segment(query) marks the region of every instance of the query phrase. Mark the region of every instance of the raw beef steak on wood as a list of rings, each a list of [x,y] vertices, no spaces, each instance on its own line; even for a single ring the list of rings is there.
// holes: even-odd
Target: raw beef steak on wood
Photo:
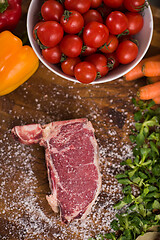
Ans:
[[[62,220],[62,221],[66,223],[79,218],[84,219],[90,211],[92,206],[96,199],[100,191],[101,185],[101,175],[99,171],[98,160],[98,146],[94,134],[94,130],[91,123],[86,119],[77,119],[73,120],[54,122],[41,126],[40,124],[36,124],[21,126],[17,126],[12,129],[15,138],[24,144],[29,144],[38,143],[45,148],[46,163],[48,172],[48,176],[51,192],[52,193],[45,197],[52,208],[57,213],[59,208]]]

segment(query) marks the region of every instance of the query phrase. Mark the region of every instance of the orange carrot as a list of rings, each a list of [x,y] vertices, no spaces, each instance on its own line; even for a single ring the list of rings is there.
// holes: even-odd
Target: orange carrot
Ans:
[[[148,61],[144,63],[142,67],[142,69],[144,76],[151,77],[160,76],[160,61]]]
[[[158,55],[157,55],[147,58],[145,58],[138,63],[133,69],[126,74],[125,73],[124,78],[126,81],[130,81],[143,77],[144,75],[142,71],[142,68],[143,64],[147,62],[148,61],[160,61],[160,54]]]
[[[144,86],[140,87],[138,92],[137,94],[141,100],[145,100],[154,99],[159,96],[160,96],[160,82],[158,82]]]
[[[157,97],[153,98],[153,100],[156,104],[160,104],[160,95]]]
[[[127,81],[131,81],[137,79],[138,79],[144,76],[143,71],[142,73],[142,69],[143,63],[141,62],[137,65],[135,66],[137,67],[135,67],[125,75],[124,74],[124,79]]]
[[[153,77],[147,77],[146,81],[147,81],[148,84],[154,83],[160,81],[160,76],[157,76]]]

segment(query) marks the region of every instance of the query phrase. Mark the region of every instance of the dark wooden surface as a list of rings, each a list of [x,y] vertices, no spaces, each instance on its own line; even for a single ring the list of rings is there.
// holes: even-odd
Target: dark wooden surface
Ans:
[[[131,155],[131,147],[128,137],[133,120],[133,107],[131,101],[132,97],[136,97],[136,93],[139,87],[145,84],[145,80],[143,79],[130,82],[125,82],[122,78],[108,83],[96,85],[86,85],[70,82],[59,77],[49,71],[41,62],[38,70],[30,79],[13,92],[0,98],[0,239],[24,240],[46,239],[50,240],[59,239],[67,240],[76,239],[83,240],[102,232],[109,231],[109,224],[115,213],[112,206],[121,197],[121,188],[114,179],[114,175],[120,171],[120,162],[127,157]],[[44,154],[44,149],[36,145],[32,146],[24,146],[14,141],[10,132],[15,125],[19,125],[35,123],[45,124],[54,121],[78,118],[82,118],[87,117],[92,123],[95,129],[95,133],[100,149],[100,166],[103,179],[102,189],[96,203],[93,208],[91,213],[84,222],[74,222],[69,225],[62,225],[59,219],[59,214],[54,214],[46,201],[45,195],[50,193],[47,177]],[[154,33],[151,45],[146,56],[156,55],[160,50],[160,8],[152,7],[154,19]],[[22,3],[23,12],[21,20],[15,32],[18,36],[26,29],[26,19],[27,11],[30,1],[27,0]]]

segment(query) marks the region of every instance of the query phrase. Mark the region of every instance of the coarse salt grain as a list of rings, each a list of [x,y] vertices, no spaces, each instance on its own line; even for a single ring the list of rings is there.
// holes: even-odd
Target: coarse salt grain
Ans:
[[[6,163],[5,170],[6,176],[4,172],[0,172],[3,180],[1,186],[0,198],[5,200],[5,207],[3,213],[10,211],[13,213],[8,216],[8,220],[26,229],[27,234],[30,236],[30,239],[34,239],[38,235],[44,234],[47,238],[47,229],[55,227],[56,223],[54,217],[48,217],[43,211],[40,206],[38,202],[38,197],[36,191],[37,180],[32,168],[32,165],[34,165],[34,156],[32,156],[32,148],[28,146],[24,146],[17,143],[9,145],[8,133],[4,135],[3,141],[8,142],[7,148],[7,152],[3,150],[2,146],[1,156]],[[113,219],[116,212],[113,207],[113,204],[117,195],[121,196],[121,186],[117,184],[116,180],[114,178],[114,173],[115,167],[117,172],[121,170],[120,165],[114,164],[110,161],[104,161],[104,159],[107,155],[107,158],[111,156],[113,158],[117,153],[118,149],[114,148],[111,153],[108,148],[104,148],[100,145],[100,162],[102,166],[103,170],[107,175],[111,177],[103,183],[101,193],[92,209],[92,213],[87,218],[87,219],[81,222],[79,221],[72,222],[68,227],[59,226],[60,235],[56,234],[55,239],[66,239],[69,229],[73,234],[77,234],[77,228],[80,235],[80,239],[87,240],[90,236],[90,229],[92,226],[92,232],[97,232],[105,233],[106,229],[110,227],[110,223]],[[13,164],[13,158],[15,162],[22,160],[24,161],[19,162],[19,169],[21,169],[21,175],[19,175],[19,180],[15,180],[14,183],[15,188],[7,192],[7,184],[9,175],[15,174],[16,170],[17,163]],[[113,194],[109,194],[109,199],[107,196],[102,205],[98,206],[98,202],[101,201],[101,194],[103,195],[103,191],[111,192]],[[117,155],[122,161],[124,156],[129,152],[130,148],[124,145],[122,150],[121,148],[122,155]],[[29,222],[21,218],[21,211],[28,215],[29,218]],[[15,216],[14,212],[15,212],[19,209],[18,215]],[[10,203],[10,198],[15,200]],[[24,195],[27,191],[29,195]],[[101,224],[97,225],[100,220]],[[112,166],[113,170],[109,168]],[[0,168],[2,167],[0,162]],[[112,182],[109,180],[112,179]]]
[[[100,163],[100,168],[102,175],[102,185],[101,192],[92,208],[92,210],[85,220],[80,221],[76,220],[66,226],[58,224],[59,214],[48,213],[44,205],[45,199],[45,194],[48,194],[47,190],[42,196],[37,193],[38,179],[35,173],[36,160],[36,156],[34,156],[34,146],[25,146],[10,140],[10,131],[4,133],[0,142],[1,146],[0,177],[1,181],[0,186],[0,198],[4,207],[2,212],[3,218],[12,223],[12,225],[8,223],[5,227],[10,236],[5,236],[1,239],[10,239],[14,233],[15,226],[19,226],[19,238],[15,240],[28,239],[33,240],[37,239],[68,240],[74,239],[87,240],[89,237],[97,235],[97,233],[104,233],[110,229],[110,223],[113,219],[117,211],[112,207],[117,199],[122,197],[121,186],[115,178],[115,174],[123,171],[123,167],[119,163],[132,155],[131,146],[128,144],[121,142],[120,146],[117,147],[117,141],[119,141],[116,130],[116,128],[109,128],[103,137],[103,128],[101,128],[101,124],[98,120],[101,115],[100,109],[96,108],[96,106],[92,106],[89,113],[86,114],[88,118],[94,121],[95,119],[98,129],[94,131],[102,133],[101,137],[105,139],[105,146],[97,139],[99,147]],[[46,115],[39,118],[38,111],[37,112],[37,118],[39,123],[44,124],[53,121],[53,114],[50,114],[50,111],[46,109]],[[83,107],[85,99],[84,100],[79,96],[75,95],[71,98],[80,100],[75,109],[77,115]],[[57,111],[59,110],[56,104],[56,97],[54,103],[49,103],[51,108],[54,107],[54,113],[60,120],[62,115]],[[35,101],[37,103],[34,109],[39,110],[41,105],[41,100],[36,98]],[[62,94],[56,87],[52,89],[55,91],[55,96]],[[44,155],[42,153],[41,158],[41,164],[45,163]],[[125,134],[127,135],[131,126],[129,124]],[[35,122],[35,119],[30,116],[31,122]],[[70,97],[69,93],[65,95],[66,99]],[[127,115],[124,107],[121,111]],[[70,109],[68,106],[65,110],[69,113]],[[15,110],[13,118],[17,118],[16,112]],[[125,120],[128,124],[131,120],[130,118]],[[68,89],[72,89],[74,87],[69,85]],[[112,116],[110,116],[110,122],[112,125]],[[89,90],[90,95],[93,95],[90,89]],[[111,98],[110,103],[115,102]],[[106,133],[110,137],[106,139]],[[9,184],[13,185],[11,190]],[[94,87],[98,89],[98,85]],[[25,111],[25,107],[21,109]],[[44,86],[41,86],[42,91]],[[40,149],[37,146],[37,151]],[[115,111],[118,109],[116,106]],[[52,237],[50,234],[52,231]],[[90,104],[86,102],[85,104]],[[119,161],[114,161],[115,159]]]

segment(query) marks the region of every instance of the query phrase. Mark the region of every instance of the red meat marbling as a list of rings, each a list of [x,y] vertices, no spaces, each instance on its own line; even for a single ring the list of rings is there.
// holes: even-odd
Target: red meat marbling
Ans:
[[[48,176],[51,192],[46,198],[52,209],[56,212],[60,211],[62,221],[66,223],[79,218],[84,219],[89,213],[101,189],[101,175],[99,169],[98,146],[94,134],[94,130],[91,123],[86,118],[80,119],[61,121],[53,122],[42,126],[39,124],[34,124],[21,126],[17,126],[12,129],[12,132],[16,140],[18,140],[24,144],[28,144],[39,143],[40,145],[45,147],[45,153]]]

